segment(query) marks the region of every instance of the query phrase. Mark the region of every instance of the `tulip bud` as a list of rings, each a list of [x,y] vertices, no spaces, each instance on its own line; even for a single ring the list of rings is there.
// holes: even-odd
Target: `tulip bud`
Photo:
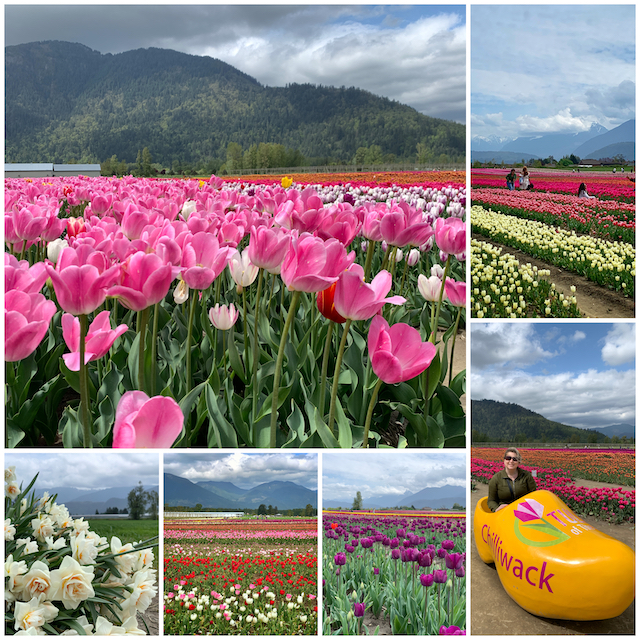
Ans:
[[[63,248],[68,247],[68,242],[64,239],[56,239],[48,243],[47,248],[47,256],[50,261],[54,264],[56,264],[59,256]]]
[[[418,249],[414,248],[415,249],[411,249],[407,258],[407,264],[410,266],[414,266],[419,262],[420,258],[420,252]]]
[[[182,304],[188,299],[189,295],[189,288],[184,280],[180,279],[179,283],[174,291],[174,300],[176,304]]]

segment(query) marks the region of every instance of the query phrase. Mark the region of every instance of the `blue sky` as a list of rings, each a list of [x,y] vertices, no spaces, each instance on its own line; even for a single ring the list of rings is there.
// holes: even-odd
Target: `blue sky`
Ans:
[[[191,453],[167,453],[164,457],[164,471],[196,482],[208,480],[230,482],[243,489],[251,488],[263,483],[274,481],[286,481],[293,482],[312,490],[316,490],[318,486],[318,457],[316,453],[245,453],[240,451],[231,453],[216,453],[197,451]]]
[[[472,400],[489,399],[518,404],[551,420],[582,428],[603,427],[619,423],[635,424],[635,326],[630,323],[521,323],[496,322],[471,324],[471,360],[469,384]]]
[[[354,86],[408,105],[428,115],[464,123],[466,119],[466,44],[465,5],[155,5],[23,5],[5,5],[5,45],[47,40],[78,42],[102,53],[116,53],[133,49],[153,47],[171,49],[195,55],[207,55],[228,63],[269,86],[282,86],[288,83],[309,83],[336,86]]]
[[[4,467],[15,466],[17,478],[26,487],[33,477],[38,474],[38,486],[42,488],[53,487],[68,487],[87,490],[136,485],[139,481],[146,487],[159,485],[159,453],[122,453],[115,451],[66,450],[61,453],[53,450],[46,453],[26,452],[4,452]]]
[[[323,452],[322,469],[323,495],[332,500],[353,499],[356,495],[356,491],[360,491],[364,499],[377,495],[402,495],[409,491],[414,493],[427,487],[438,487],[446,485],[465,486],[466,480],[466,451],[412,451],[408,450],[396,451],[389,450],[381,451],[369,450],[365,451],[333,452]]]
[[[538,133],[572,133],[587,130],[595,121],[609,129],[635,117],[635,5],[603,5],[471,5],[471,135],[508,137],[529,136]]]

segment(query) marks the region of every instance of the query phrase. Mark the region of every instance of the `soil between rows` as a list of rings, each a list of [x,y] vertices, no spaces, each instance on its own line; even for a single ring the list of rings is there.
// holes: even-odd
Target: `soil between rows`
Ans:
[[[477,490],[472,492],[468,523],[469,538],[467,556],[470,560],[471,577],[470,596],[470,632],[474,635],[551,635],[616,634],[633,635],[635,631],[635,601],[618,617],[601,621],[573,621],[544,618],[530,614],[513,601],[503,588],[494,565],[484,563],[479,557],[473,538],[473,516],[478,501],[483,497],[488,495],[488,484],[477,483]],[[626,524],[614,525],[602,522],[591,516],[585,516],[584,520],[599,530],[625,543],[635,550],[635,525]],[[582,480],[577,480],[576,484],[593,487],[606,486],[621,486]],[[601,584],[599,588],[606,589],[606,584]],[[593,583],[597,583],[596,576]]]
[[[550,271],[550,275],[545,277],[548,281],[555,283],[557,291],[563,293],[568,297],[575,295],[577,299],[577,304],[584,317],[591,318],[635,318],[635,307],[634,300],[595,283],[580,275],[560,268],[533,257],[519,250],[497,242],[474,232],[471,237],[479,241],[487,242],[514,256],[521,263],[530,263],[540,269],[546,269]],[[576,294],[571,293],[570,288],[573,284],[576,288]]]

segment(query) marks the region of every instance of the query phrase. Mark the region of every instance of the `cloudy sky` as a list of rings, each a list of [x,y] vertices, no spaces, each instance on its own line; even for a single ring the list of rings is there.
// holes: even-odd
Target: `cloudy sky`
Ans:
[[[402,495],[409,491],[413,493],[428,487],[438,487],[446,485],[466,486],[466,455],[464,450],[458,451],[380,451],[371,450],[359,452],[324,452],[322,464],[323,495],[332,500],[352,500],[359,490],[364,499],[377,495]]]
[[[157,486],[159,482],[159,453],[125,453],[98,451],[66,451],[58,453],[53,451],[45,453],[22,453],[4,452],[4,467],[15,466],[18,482],[27,485],[35,475],[39,473],[37,484],[44,489],[51,487],[67,487],[88,490],[137,485],[139,481],[145,486]]]
[[[596,5],[515,5],[471,6],[471,135],[513,138],[551,132],[570,133],[588,130],[594,121],[609,129],[635,117],[635,5]]]
[[[12,45],[34,41],[57,40],[81,43],[102,53],[117,53],[140,48],[159,47],[223,60],[268,86],[282,86],[288,83],[310,83],[337,86],[354,86],[408,105],[430,116],[465,122],[466,82],[466,33],[464,5],[396,5],[390,6],[368,5],[253,5],[14,5],[5,6],[5,45]]]
[[[475,323],[471,327],[471,357],[470,386],[472,400],[488,399],[518,404],[547,418],[568,425],[583,428],[603,427],[620,423],[635,425],[635,326],[630,323],[494,323]]]
[[[230,482],[243,489],[249,489],[263,483],[274,481],[290,481],[312,490],[318,489],[318,456],[314,453],[246,453],[235,452],[228,454],[203,452],[193,453],[169,453],[164,456],[164,471],[190,480],[194,482],[209,480]]]

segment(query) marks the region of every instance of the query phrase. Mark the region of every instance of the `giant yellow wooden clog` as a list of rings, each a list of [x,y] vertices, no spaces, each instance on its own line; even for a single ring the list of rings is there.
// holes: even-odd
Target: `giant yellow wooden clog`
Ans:
[[[544,617],[572,620],[601,620],[618,616],[633,602],[635,595],[635,553],[629,546],[599,531],[574,514],[557,496],[545,489],[531,493],[495,513],[489,509],[486,496],[477,503],[474,518],[474,538],[480,556],[485,563],[494,562],[501,582],[507,593],[526,611]]]

